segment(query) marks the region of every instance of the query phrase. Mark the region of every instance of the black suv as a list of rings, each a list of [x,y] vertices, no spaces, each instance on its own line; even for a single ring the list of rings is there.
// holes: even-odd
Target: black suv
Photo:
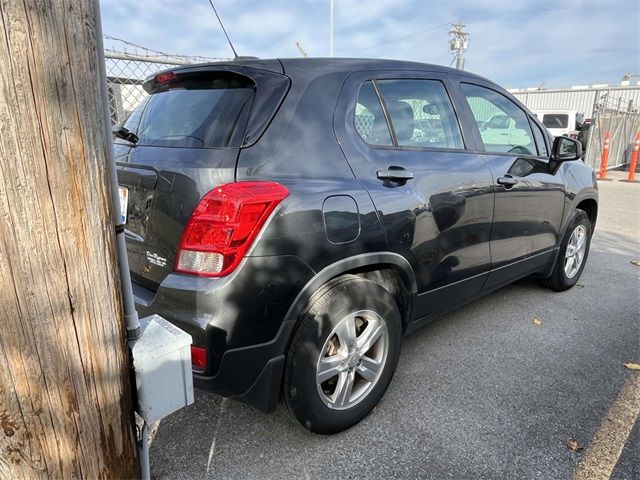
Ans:
[[[581,144],[566,137],[552,139],[538,120],[509,93],[484,78],[459,70],[402,61],[342,59],[293,59],[285,60],[248,60],[181,67],[155,75],[143,84],[149,95],[115,133],[121,197],[137,306],[141,315],[156,313],[193,335],[192,358],[196,386],[273,412],[281,397],[288,410],[308,429],[322,434],[340,431],[360,421],[379,402],[391,380],[400,352],[401,338],[440,315],[525,276],[537,276],[555,291],[573,287],[583,271],[597,214],[597,185],[593,171],[580,160]]]

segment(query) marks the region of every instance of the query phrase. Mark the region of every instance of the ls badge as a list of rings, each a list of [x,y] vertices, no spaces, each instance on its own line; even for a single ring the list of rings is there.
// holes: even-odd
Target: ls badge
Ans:
[[[166,266],[166,258],[164,258],[155,253],[152,253],[148,251],[146,251],[146,257],[150,264],[156,265],[162,267]]]

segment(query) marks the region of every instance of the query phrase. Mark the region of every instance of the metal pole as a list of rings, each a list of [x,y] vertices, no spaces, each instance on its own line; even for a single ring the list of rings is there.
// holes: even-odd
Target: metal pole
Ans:
[[[107,160],[111,186],[112,202],[113,206],[118,208],[116,214],[118,216],[120,203],[116,168],[113,148],[108,96],[107,81],[99,0],[94,0],[94,4],[96,24],[95,28],[97,56],[98,65],[102,89],[103,101],[105,137],[108,141]],[[115,225],[116,232],[117,250],[123,305],[123,310],[128,343],[130,349],[134,341],[140,337],[140,324],[134,300],[124,235],[124,225],[120,224],[119,217]],[[146,422],[142,429],[141,444],[139,448],[139,458],[142,480],[150,479],[150,467],[148,445],[148,432]]]
[[[127,340],[131,341],[140,337],[140,327],[138,315],[135,306],[124,234],[124,225],[120,223],[118,218],[115,226],[118,251],[118,258],[125,323],[127,335]],[[97,57],[101,80],[104,86],[102,90],[105,121],[105,129],[104,134],[108,140],[112,139],[111,120],[109,113],[109,103],[106,85],[107,80],[105,63],[99,0],[94,0],[96,15],[96,39]],[[116,168],[112,141],[108,141],[109,146],[107,155],[113,206],[117,208],[116,215],[120,210],[120,203]]]
[[[451,37],[449,41],[450,50],[455,52],[456,66],[457,69],[463,70],[465,61],[463,57],[464,52],[468,49],[468,33],[464,31],[465,24],[461,22],[452,25],[449,34]]]
[[[595,168],[596,162],[598,162],[597,170],[601,167],[599,163],[600,159],[599,155],[603,148],[603,141],[602,136],[605,130],[603,114],[606,115],[607,110],[608,92],[602,96],[602,101],[598,108],[598,114],[597,116],[599,131],[597,138],[598,142],[598,151],[594,157],[594,170]]]
[[[329,51],[329,56],[332,57],[334,56],[334,0],[330,0],[330,28]]]
[[[588,132],[588,136],[586,150],[586,163],[592,166],[595,170],[596,164],[596,156],[594,151],[593,153],[593,148],[594,133],[598,125],[598,109],[599,111],[598,103],[600,92],[596,90],[594,97],[594,101],[591,113],[591,124]]]
[[[624,126],[626,117],[628,112],[624,112],[621,117],[619,108],[616,117],[617,123],[611,135],[611,143],[613,144],[612,153],[615,148],[615,152],[613,155],[613,166],[608,167],[611,169],[621,165],[620,160],[620,150],[624,139],[623,134],[625,133],[620,131]]]
[[[149,447],[148,425],[145,421],[142,427],[140,443],[140,468],[141,480],[150,480],[151,476],[150,475]]]

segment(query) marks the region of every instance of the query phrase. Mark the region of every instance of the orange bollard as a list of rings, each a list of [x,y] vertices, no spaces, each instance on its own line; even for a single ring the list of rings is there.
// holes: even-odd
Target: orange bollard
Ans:
[[[601,156],[601,163],[600,170],[599,179],[605,179],[606,175],[606,171],[609,153],[610,135],[609,131],[606,131],[604,135],[604,143]]]
[[[640,147],[640,131],[638,131],[636,135],[634,144],[631,156],[628,177],[627,181],[631,182],[635,181],[635,176],[638,158]]]

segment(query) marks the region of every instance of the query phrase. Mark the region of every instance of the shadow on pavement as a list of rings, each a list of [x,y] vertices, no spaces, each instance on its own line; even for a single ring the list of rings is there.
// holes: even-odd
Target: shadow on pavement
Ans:
[[[637,239],[619,234],[596,230],[589,261],[578,286],[564,293],[551,292],[528,278],[496,292],[438,320],[405,339],[397,372],[385,397],[368,418],[350,430],[331,437],[312,435],[292,420],[281,406],[274,415],[263,414],[239,403],[197,391],[195,404],[161,421],[151,447],[153,477],[160,478],[484,478],[570,478],[581,456],[564,446],[571,436],[587,445],[627,375],[622,363],[638,357],[638,281],[640,269],[629,262],[640,257]],[[543,324],[536,326],[532,319],[539,318]]]

